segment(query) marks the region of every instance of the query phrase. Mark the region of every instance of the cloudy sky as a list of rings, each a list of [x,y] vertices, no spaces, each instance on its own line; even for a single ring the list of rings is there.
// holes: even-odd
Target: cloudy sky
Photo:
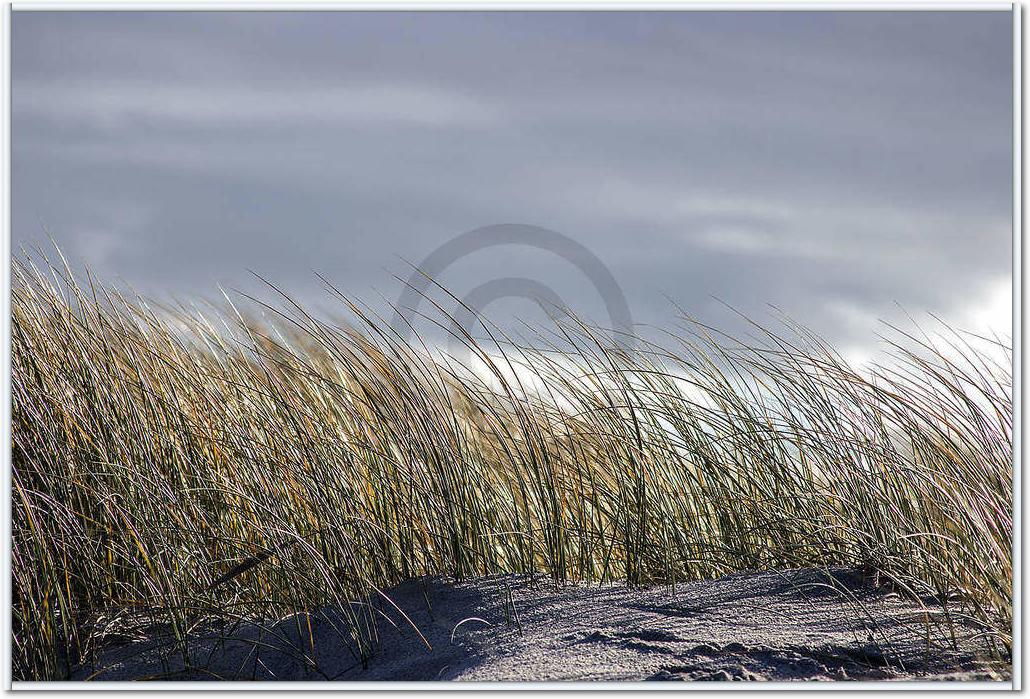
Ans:
[[[551,229],[583,245],[615,278],[637,323],[667,326],[675,314],[669,299],[711,323],[730,322],[719,300],[759,316],[772,304],[841,345],[868,347],[877,319],[932,311],[966,327],[1010,332],[1012,113],[1011,15],[1006,12],[336,13],[16,13],[13,22],[13,245],[39,243],[49,231],[69,256],[155,296],[216,296],[219,285],[253,288],[251,268],[305,298],[320,298],[316,269],[348,293],[376,304],[396,299],[409,269],[459,234],[490,224],[519,223]],[[503,245],[468,253],[449,265],[439,280],[461,297],[486,284],[495,297],[539,287],[601,324],[609,323],[601,293],[575,262],[533,245]],[[508,298],[489,304],[489,317],[534,319],[539,312],[528,299]],[[499,283],[508,278],[530,278],[536,287]]]

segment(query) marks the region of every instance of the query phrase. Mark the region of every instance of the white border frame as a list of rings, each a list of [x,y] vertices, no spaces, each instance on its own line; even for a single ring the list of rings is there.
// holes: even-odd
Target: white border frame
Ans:
[[[0,209],[3,213],[2,231],[0,246],[5,262],[0,270],[0,304],[2,308],[2,347],[0,351],[0,361],[3,367],[0,377],[0,390],[4,400],[0,408],[0,418],[3,424],[0,440],[3,461],[2,502],[0,506],[4,523],[9,525],[11,518],[11,370],[10,240],[11,214],[11,113],[10,109],[11,81],[10,31],[11,27],[11,8],[6,4],[0,13],[0,45],[7,47],[0,58],[0,157],[4,161],[0,179]],[[11,646],[11,609],[12,599],[10,566],[11,554],[10,526],[0,527],[4,532],[2,545],[4,574],[0,580],[0,604],[4,608],[0,612],[4,634],[0,641],[0,658],[5,688],[10,688],[10,673],[12,665]]]
[[[988,0],[980,3],[964,1],[952,2],[843,2],[838,3],[812,2],[775,3],[750,0],[725,0],[721,2],[692,2],[681,0],[643,0],[637,3],[614,0],[476,0],[453,0],[438,2],[431,0],[391,0],[344,2],[336,0],[308,0],[292,3],[275,0],[258,0],[254,2],[239,2],[220,0],[208,2],[147,2],[143,0],[116,0],[112,2],[60,2],[45,0],[24,0],[10,3],[14,11],[171,11],[396,11],[510,11],[514,10],[537,11],[759,11],[767,12],[826,11],[1013,11],[1015,4]]]
[[[1013,640],[1012,667],[1013,689],[1022,691],[1023,650],[1022,637],[1023,615],[1022,588],[1023,522],[1022,518],[1023,474],[1023,442],[1022,435],[1026,417],[1022,404],[1023,399],[1022,286],[1023,251],[1022,244],[1023,145],[1022,74],[1024,59],[1022,40],[1023,19],[1021,3],[1014,3],[1013,8],[1013,183],[1012,206],[1013,242],[1013,292],[1012,313],[1014,425],[1013,444]]]
[[[684,2],[680,0],[647,0],[637,3],[608,0],[452,0],[444,2],[401,0],[362,2],[307,1],[287,4],[278,0],[247,2],[153,2],[126,0],[110,2],[57,2],[25,0],[21,2],[4,2],[0,11],[0,156],[4,162],[0,174],[0,209],[2,213],[0,247],[6,263],[0,266],[0,303],[2,307],[0,361],[0,379],[2,432],[0,436],[4,471],[1,506],[3,522],[11,522],[11,380],[10,251],[11,229],[11,11],[515,11],[820,11],[1004,11],[1013,14],[1013,189],[1012,216],[1014,445],[1013,478],[1014,513],[1013,552],[1013,650],[1011,682],[781,682],[749,683],[746,688],[730,683],[709,685],[639,682],[276,682],[155,682],[144,685],[121,682],[11,682],[11,624],[10,535],[6,528],[2,540],[4,574],[0,579],[2,625],[0,641],[0,670],[4,691],[78,691],[351,691],[360,693],[390,691],[514,691],[518,692],[591,691],[689,691],[704,692],[767,690],[818,691],[890,690],[955,691],[1022,690],[1022,469],[1024,413],[1022,409],[1022,125],[1022,3],[993,2],[803,2],[785,3],[727,0],[721,3]]]

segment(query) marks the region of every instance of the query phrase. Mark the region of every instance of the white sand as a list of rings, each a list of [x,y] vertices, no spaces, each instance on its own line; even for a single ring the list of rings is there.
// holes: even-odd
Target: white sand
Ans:
[[[75,679],[124,680],[128,679],[441,680],[515,681],[602,680],[762,680],[913,679],[1008,680],[1010,669],[977,660],[985,649],[972,628],[959,626],[957,647],[927,641],[927,626],[941,623],[942,610],[931,606],[928,613],[884,589],[875,589],[856,572],[833,570],[833,581],[849,590],[848,595],[831,589],[827,574],[809,569],[726,576],[716,581],[635,589],[619,585],[568,587],[559,591],[547,580],[507,577],[455,583],[438,578],[408,582],[384,592],[408,615],[432,647],[431,651],[399,613],[384,601],[375,614],[380,650],[363,666],[348,646],[338,613],[324,612],[308,617],[292,617],[263,630],[252,624],[217,631],[221,641],[199,633],[190,646],[191,670],[160,633],[152,632],[149,641],[105,647],[91,666],[77,669]],[[931,627],[931,638],[941,635]]]

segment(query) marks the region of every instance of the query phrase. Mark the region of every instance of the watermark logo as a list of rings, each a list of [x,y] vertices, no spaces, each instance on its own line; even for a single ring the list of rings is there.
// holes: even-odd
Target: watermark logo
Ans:
[[[418,265],[408,279],[397,302],[391,324],[394,331],[405,338],[411,330],[401,313],[416,312],[435,281],[439,281],[446,270],[464,257],[488,249],[501,246],[523,246],[550,253],[568,262],[588,279],[600,297],[606,309],[613,342],[623,349],[632,350],[634,323],[624,293],[611,272],[601,260],[585,246],[570,237],[549,229],[533,225],[508,223],[481,227],[456,236],[434,250]],[[504,298],[520,298],[537,303],[548,315],[565,308],[574,309],[577,304],[567,304],[557,292],[544,282],[521,276],[507,276],[486,281],[469,291],[449,311],[452,335],[473,334],[480,315],[489,304]]]

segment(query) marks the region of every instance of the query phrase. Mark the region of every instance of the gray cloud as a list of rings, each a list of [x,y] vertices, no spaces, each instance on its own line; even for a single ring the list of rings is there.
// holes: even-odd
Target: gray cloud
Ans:
[[[491,223],[524,222],[558,230],[587,246],[613,270],[639,322],[666,326],[674,314],[665,295],[710,322],[730,320],[714,296],[753,314],[773,304],[836,341],[859,346],[871,342],[872,318],[897,316],[896,304],[977,324],[977,304],[991,308],[1011,269],[1011,14],[998,12],[353,13],[15,13],[13,25],[13,243],[40,240],[42,220],[67,252],[150,293],[211,296],[219,283],[247,285],[249,268],[313,298],[316,268],[355,296],[397,298],[396,275],[456,234]],[[460,296],[493,278],[531,277],[549,285],[566,302],[603,323],[603,307],[594,290],[567,265],[533,249],[507,247],[479,253],[449,268],[444,282]],[[540,314],[525,300],[493,304],[490,316]]]

